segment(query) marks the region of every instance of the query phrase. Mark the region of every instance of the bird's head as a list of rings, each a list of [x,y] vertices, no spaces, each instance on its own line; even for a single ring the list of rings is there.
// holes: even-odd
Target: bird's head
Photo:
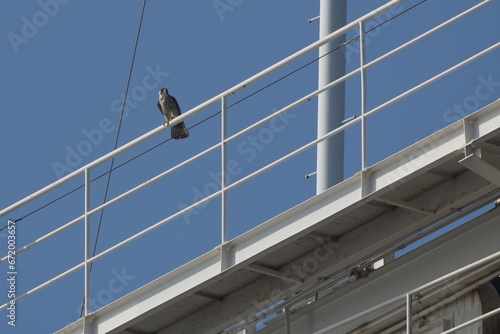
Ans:
[[[163,95],[168,95],[168,91],[167,88],[161,88],[159,91],[159,96],[161,97]]]

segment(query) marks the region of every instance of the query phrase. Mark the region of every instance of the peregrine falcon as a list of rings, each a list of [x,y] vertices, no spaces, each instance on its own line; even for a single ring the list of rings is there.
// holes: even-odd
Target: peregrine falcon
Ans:
[[[159,92],[159,101],[156,103],[160,111],[164,116],[166,120],[163,125],[168,124],[171,120],[180,115],[181,115],[181,111],[176,99],[173,96],[169,95],[167,88],[162,88]],[[181,139],[186,138],[190,135],[183,121],[171,128],[171,134],[173,139]]]

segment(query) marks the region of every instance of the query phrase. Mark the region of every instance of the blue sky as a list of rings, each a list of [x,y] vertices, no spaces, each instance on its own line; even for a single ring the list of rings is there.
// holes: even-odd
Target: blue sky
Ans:
[[[143,1],[95,1],[45,0],[25,2],[7,0],[0,3],[0,114],[0,135],[2,163],[0,167],[0,208],[6,207],[113,149]],[[319,1],[251,0],[160,1],[149,0],[147,4],[119,144],[123,144],[159,126],[164,121],[156,106],[158,88],[165,87],[176,97],[183,111],[190,109],[315,41],[318,35],[318,21],[306,23],[319,14]],[[373,164],[422,138],[497,99],[500,87],[499,55],[496,51],[369,119],[369,164]],[[220,200],[217,199],[96,263],[93,274],[93,307],[98,308],[211,249],[220,243]],[[368,71],[368,108],[373,108],[451,66],[498,42],[500,3],[496,1],[467,18]],[[195,199],[216,189],[220,162],[218,153],[214,153],[153,186],[106,210],[97,249],[101,251],[192,203]],[[309,151],[229,193],[228,237],[232,238],[315,194],[315,178],[307,180],[303,176],[315,171],[316,150]],[[233,162],[230,182],[237,180],[316,137],[316,100],[312,100],[291,111],[273,124],[265,125],[228,146],[229,160]],[[54,331],[77,319],[82,296],[82,274],[80,270],[52,287],[18,303],[17,327],[8,326],[4,310],[0,314],[0,333],[46,333]],[[110,198],[152,177],[216,143],[220,138],[220,117],[215,117],[191,130],[191,138],[181,141],[170,141],[113,173],[110,189]],[[23,293],[80,262],[83,256],[83,228],[81,222],[34,251],[19,255],[17,291]],[[369,34],[367,58],[371,60],[464,10],[472,2],[464,0],[429,0],[416,8]],[[317,85],[317,65],[313,64],[276,85],[234,106],[228,114],[228,133],[232,134],[315,89]],[[81,214],[83,209],[83,192],[78,192],[21,221],[17,229],[18,247],[26,244]],[[346,177],[353,175],[360,167],[359,125],[346,131]],[[318,56],[314,52],[228,100],[230,105]],[[348,22],[386,3],[379,0],[348,0]],[[347,82],[346,117],[359,114],[359,75]],[[81,177],[51,195],[11,214],[8,218],[18,219],[56,197],[82,184]],[[169,138],[169,132],[164,132],[150,141],[119,157],[116,165]],[[358,44],[352,43],[345,49],[348,71],[359,65]],[[105,177],[92,184],[92,203],[94,207],[103,201]],[[186,121],[188,128],[218,111],[220,106],[215,106]],[[392,13],[372,21],[372,26],[419,2],[411,0],[395,9]],[[6,230],[0,232],[0,253],[5,254]],[[0,287],[0,304],[8,301],[4,283]],[[93,177],[105,172],[109,163],[91,172]],[[95,237],[97,215],[92,230]],[[348,39],[358,34],[350,31]],[[3,264],[0,274],[8,270]],[[8,223],[5,216],[0,225]]]

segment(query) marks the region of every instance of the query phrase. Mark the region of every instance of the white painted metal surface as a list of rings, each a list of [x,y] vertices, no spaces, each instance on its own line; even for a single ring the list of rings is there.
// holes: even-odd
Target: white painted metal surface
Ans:
[[[498,208],[473,220],[452,233],[445,235],[383,267],[343,289],[326,295],[295,313],[289,321],[296,332],[320,334],[333,333],[379,333],[385,328],[393,326],[387,333],[393,333],[399,328],[401,332],[408,333],[414,328],[405,321],[409,315],[417,320],[433,309],[431,300],[437,300],[444,304],[461,296],[461,290],[472,291],[466,287],[474,288],[500,274],[500,245],[496,240],[500,232],[500,212]],[[404,305],[410,300],[420,312],[419,317]],[[262,334],[279,333],[273,325],[267,330],[263,330]],[[418,303],[413,296],[418,294],[421,298]],[[468,263],[461,268],[459,263]],[[368,328],[371,323],[374,329]],[[485,276],[486,280],[480,281]]]
[[[372,167],[367,192],[369,196],[363,196],[361,177],[355,176],[302,204],[289,210],[269,221],[231,241],[227,246],[227,263],[221,264],[221,249],[216,249],[191,262],[145,287],[92,314],[94,333],[120,332],[129,325],[131,321],[138,322],[142,317],[137,314],[147,315],[149,310],[154,310],[168,301],[173,301],[185,298],[193,293],[193,289],[198,290],[253,263],[268,254],[280,248],[285,243],[321,226],[323,222],[353,210],[370,200],[379,197],[397,185],[455,157],[464,156],[465,148],[469,145],[481,143],[481,138],[500,133],[500,101],[470,116],[467,122],[458,122],[448,127],[390,158]],[[436,209],[433,219],[450,213],[449,206]],[[364,247],[365,256],[381,248],[381,244],[371,242],[372,247]],[[481,191],[482,195],[494,191],[497,187],[486,182]],[[463,124],[473,124],[475,138],[466,138],[467,129]],[[472,182],[458,179],[457,184],[468,184]],[[353,256],[363,256],[363,251],[357,250]],[[391,238],[383,237],[384,243],[392,242]],[[80,333],[78,329],[66,333]],[[475,174],[463,174],[470,178]],[[478,198],[480,194],[474,193],[473,197]],[[474,188],[482,186],[476,182]],[[452,201],[454,206],[460,203]],[[222,266],[228,269],[221,271]],[[399,233],[392,232],[396,237]]]
[[[317,144],[317,194],[344,180],[344,133],[342,132]],[[340,126],[345,118],[345,83],[341,83],[325,91],[318,96],[318,123],[317,128],[319,138]],[[320,89],[339,78],[345,75],[346,61],[343,52],[331,52],[343,45],[346,40],[345,36],[341,36],[319,48],[318,81],[318,88]],[[343,27],[347,21],[347,0],[320,0],[320,39]]]
[[[145,182],[92,209],[89,205],[90,173],[98,166],[168,129],[161,126],[87,165],[67,176],[1,211],[1,218],[83,174],[86,193],[83,214],[20,249],[18,253],[28,251],[77,223],[85,222],[85,257],[82,262],[18,297],[19,301],[81,269],[85,271],[85,294],[88,301],[90,292],[89,266],[96,261],[217,197],[221,196],[221,243],[217,248],[207,253],[109,305],[91,313],[86,303],[83,318],[64,329],[59,333],[129,333],[142,331],[178,333],[188,329],[194,333],[218,333],[243,320],[251,323],[255,313],[286,299],[292,294],[299,295],[325,278],[345,273],[359,264],[392,252],[418,233],[443,221],[458,219],[461,211],[490,203],[498,194],[498,164],[482,153],[480,147],[498,148],[500,133],[500,100],[374,165],[366,166],[367,146],[361,145],[362,169],[354,176],[294,207],[232,240],[227,240],[226,192],[235,188],[358,123],[362,125],[361,139],[365,141],[366,119],[405,97],[496,50],[499,42],[370,110],[363,101],[361,116],[350,121],[232,183],[223,183],[221,189],[139,232],[90,257],[88,224],[92,214],[110,206],[214,151],[221,150],[222,176],[226,173],[226,145],[252,130],[360,73],[363,88],[365,70],[493,1],[484,1],[442,24],[366,64],[362,47],[360,67],[314,91],[229,137],[226,132],[226,98],[350,31],[359,27],[363,46],[363,26],[368,20],[405,1],[399,0],[387,4],[321,39],[263,71],[187,112],[169,123],[169,128],[217,103],[222,105],[221,141]],[[192,304],[191,314],[180,319],[172,317],[179,302],[187,309]],[[235,287],[228,288],[219,282],[227,278],[235,279]],[[257,301],[251,296],[261,292],[262,298]],[[315,270],[303,269],[313,262]],[[295,243],[300,243],[302,248],[296,250]],[[149,317],[158,314],[154,323]],[[206,299],[212,295],[216,301]],[[440,202],[433,200],[438,195]]]

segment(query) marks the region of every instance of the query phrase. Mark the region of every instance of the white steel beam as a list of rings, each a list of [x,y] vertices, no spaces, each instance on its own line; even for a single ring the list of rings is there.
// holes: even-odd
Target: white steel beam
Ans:
[[[104,308],[92,313],[94,333],[117,333],[167,305],[171,305],[185,297],[256,261],[301,236],[313,231],[332,220],[385,194],[408,180],[416,177],[446,161],[458,158],[465,145],[465,129],[462,122],[457,122],[374,166],[370,170],[368,196],[363,196],[361,189],[361,178],[358,174],[242,235],[226,244],[228,254],[224,265],[225,271],[221,272],[222,267],[220,249],[216,249],[120,299]],[[337,240],[335,252],[341,261],[335,261],[338,267],[354,263],[366,255],[376,252],[386,245],[432,222],[433,217],[415,212],[404,212],[398,209],[393,211],[393,217],[383,217],[378,224],[366,224]],[[441,201],[421,202],[424,198],[411,200],[412,204],[434,210],[438,216],[449,213],[496,189],[494,185],[469,171],[437,188]],[[500,115],[500,100],[474,114],[474,141],[478,143],[499,133]],[[270,280],[265,290],[281,297],[297,285],[277,278],[266,278]],[[318,266],[318,273],[336,269],[326,261]],[[234,305],[244,306],[241,300],[227,309],[227,318],[237,309]],[[355,240],[363,239],[372,238],[361,246]],[[222,318],[217,328],[224,328],[225,322]],[[253,307],[254,297],[247,300]],[[427,194],[427,201],[434,198],[431,194]],[[457,191],[457,187],[466,187],[461,191]],[[405,219],[397,220],[399,214]],[[382,228],[380,224],[385,224],[387,228]]]
[[[297,332],[321,334],[335,332],[344,333],[350,331],[372,319],[378,305],[385,303],[392,308],[395,304],[388,301],[399,300],[399,305],[404,305],[404,295],[431,287],[428,283],[446,277],[451,283],[444,287],[454,293],[452,285],[453,277],[448,277],[451,272],[499,252],[500,246],[497,239],[500,234],[500,210],[495,210],[477,218],[466,225],[429,243],[413,253],[408,254],[373,273],[368,279],[362,280],[353,285],[339,296],[334,294],[326,301],[319,303],[316,308],[313,303],[306,315],[292,318],[291,326]],[[493,271],[498,271],[498,258],[496,264],[491,267]],[[373,332],[378,332],[384,327],[380,327]],[[366,328],[366,333],[374,333]],[[390,321],[385,325],[391,325]],[[313,317],[314,321],[309,320]]]
[[[234,93],[252,83],[247,81],[252,79],[256,81],[260,79],[259,75],[265,73],[269,74],[285,65],[287,61],[294,61],[312,50],[314,44],[317,48],[355,27],[354,23],[360,24],[371,17],[379,14],[398,2],[393,0],[388,7],[383,6],[369,14],[334,32],[323,39],[287,58],[230,90],[219,95],[182,115],[169,125],[175,125],[191,114],[195,114],[215,103],[217,99]],[[78,176],[87,168],[93,168],[159,133],[154,130],[144,135],[63,178],[5,209],[0,212],[1,217],[45,194]],[[339,133],[363,119],[354,119],[312,142],[281,158],[227,187],[228,190],[237,186],[321,142]],[[368,112],[365,116],[374,114],[397,100],[401,99],[467,64],[500,47],[500,42],[481,52],[400,95],[396,98]],[[171,169],[115,198],[90,211],[88,215],[108,206],[155,181],[173,171],[195,160],[222,145],[218,143],[207,150],[187,160]],[[277,115],[341,83],[353,75],[359,73],[362,69],[357,69],[342,77],[313,92],[275,113]],[[79,217],[39,239],[35,242],[21,248],[18,252],[22,252],[60,232],[84,218]],[[259,121],[229,138],[224,142],[228,142],[245,133],[273,117],[274,114]],[[362,196],[367,195],[370,191],[368,182],[362,182]],[[363,180],[367,181],[370,179],[365,169],[362,173]],[[368,67],[383,59],[380,58],[364,66]],[[195,204],[197,205],[209,200],[209,197]],[[481,6],[491,1],[487,0],[477,6]],[[124,242],[112,249],[120,248]],[[220,191],[211,198],[219,195]],[[181,215],[185,211],[177,213]],[[163,221],[159,226],[167,222]],[[97,257],[90,260],[95,261]],[[125,242],[129,243],[132,239]],[[459,15],[461,17],[465,12]]]
[[[224,302],[206,307],[166,329],[160,333],[181,332],[188,328],[194,333],[215,333],[229,326],[230,321],[247,319],[251,314],[263,310],[302,288],[319,281],[324,277],[340,272],[346,268],[351,268],[364,259],[372,257],[381,249],[387,248],[398,239],[412,234],[418,230],[433,223],[436,218],[420,213],[399,208],[383,215],[338,238],[334,242],[326,244],[308,254],[298,258],[279,270],[287,276],[303,280],[304,284],[290,284],[287,280],[270,277],[266,277],[224,298]],[[454,179],[445,183],[415,199],[415,203],[420,203],[428,205],[434,204],[437,208],[436,212],[440,215],[455,211],[459,206],[475,199],[494,189],[482,178],[468,171]],[[207,323],[214,324],[218,323],[218,326],[208,330]],[[313,270],[308,271],[306,266],[314,262]],[[440,198],[442,203],[436,203],[436,198]],[[330,206],[323,210],[333,210]],[[275,234],[275,240],[280,237]],[[324,209],[317,209],[318,213]]]
[[[492,183],[500,187],[500,170],[499,170],[491,164],[489,163],[483,158],[479,156],[475,153],[469,155],[460,161],[461,164],[465,166],[472,171],[481,176]]]

